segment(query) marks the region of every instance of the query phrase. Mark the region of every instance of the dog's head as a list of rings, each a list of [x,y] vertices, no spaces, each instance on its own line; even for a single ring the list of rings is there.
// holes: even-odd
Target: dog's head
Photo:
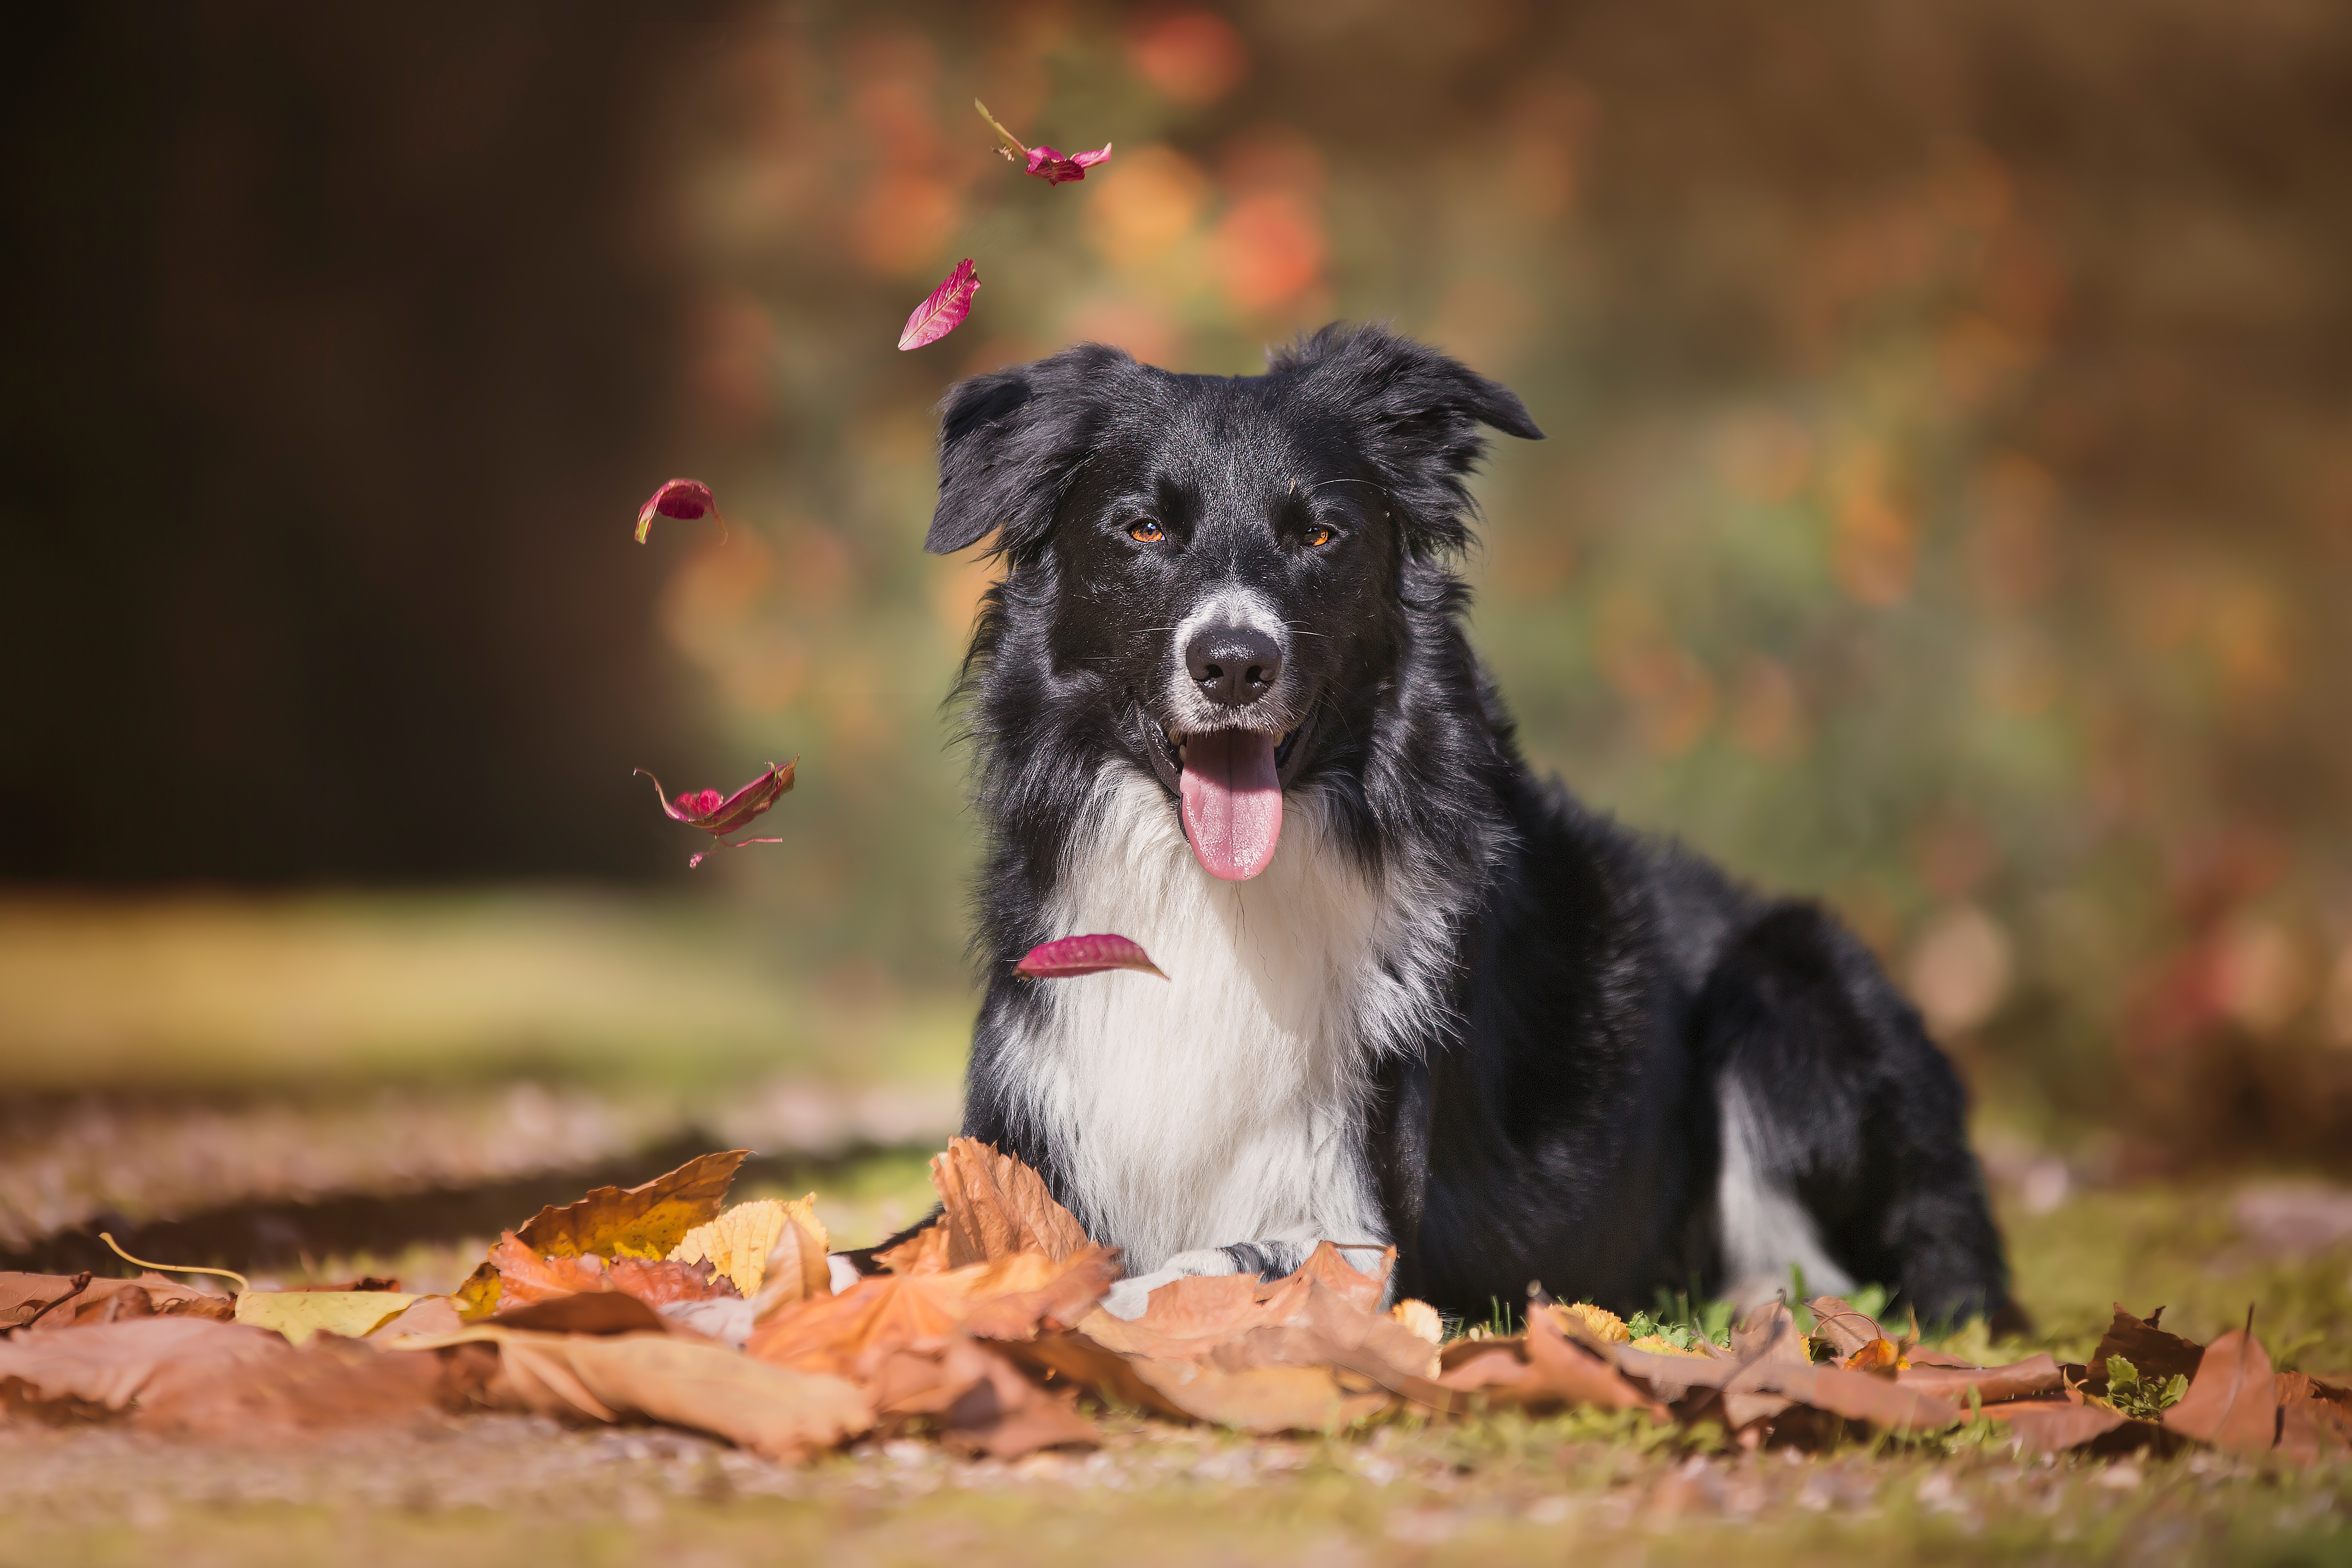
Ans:
[[[940,496],[927,543],[934,553],[962,550],[992,533],[1013,568],[999,612],[1031,622],[1015,629],[1051,678],[1056,703],[1091,709],[1092,724],[1179,798],[1187,837],[1202,868],[1226,880],[1253,878],[1272,860],[1280,832],[1282,792],[1311,769],[1340,766],[1366,742],[1369,712],[1393,675],[1407,630],[1409,580],[1467,542],[1465,478],[1482,454],[1486,425],[1528,438],[1541,437],[1517,396],[1439,353],[1380,329],[1331,326],[1276,356],[1263,376],[1171,374],[1097,344],[963,382],[949,395],[942,421]]]

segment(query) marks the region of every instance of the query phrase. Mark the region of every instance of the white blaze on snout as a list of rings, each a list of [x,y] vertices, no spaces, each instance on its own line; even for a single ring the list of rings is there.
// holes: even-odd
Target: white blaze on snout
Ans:
[[[1258,876],[1273,860],[1281,832],[1282,797],[1274,755],[1279,730],[1264,726],[1286,707],[1276,692],[1244,709],[1223,708],[1202,696],[1190,667],[1189,650],[1195,637],[1213,629],[1231,627],[1255,632],[1271,640],[1287,661],[1288,628],[1262,596],[1247,589],[1229,587],[1212,593],[1177,626],[1172,641],[1174,699],[1170,705],[1181,762],[1181,796],[1187,839],[1200,866],[1220,880],[1243,881]]]

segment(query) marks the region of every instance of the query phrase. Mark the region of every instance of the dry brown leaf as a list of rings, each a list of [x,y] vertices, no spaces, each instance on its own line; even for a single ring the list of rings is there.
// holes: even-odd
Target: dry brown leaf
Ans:
[[[1350,1259],[1350,1255],[1360,1249],[1343,1247],[1325,1240],[1318,1245],[1291,1278],[1315,1280],[1367,1311],[1377,1311],[1398,1255],[1393,1245],[1381,1249],[1370,1270],[1360,1269]]]
[[[1993,1368],[1967,1368],[1914,1365],[1897,1373],[1896,1382],[1925,1394],[1964,1403],[1969,1387],[1976,1388],[1979,1401],[1985,1405],[2061,1391],[2063,1380],[2060,1367],[2045,1352],[2021,1361]]]
[[[540,1259],[585,1257],[661,1261],[692,1230],[714,1218],[748,1151],[738,1150],[703,1155],[656,1179],[632,1188],[599,1187],[572,1205],[546,1207],[512,1235],[522,1249]],[[499,1307],[504,1287],[497,1266],[487,1259],[455,1294],[463,1315],[471,1321],[486,1317]]]
[[[1842,1360],[1855,1353],[1870,1342],[1889,1338],[1876,1321],[1854,1309],[1846,1300],[1832,1295],[1812,1299],[1808,1304],[1816,1320],[1815,1338],[1828,1343]]]
[[[2112,1321],[2092,1355],[2084,1383],[2092,1393],[2104,1394],[2106,1384],[2105,1361],[2110,1354],[2122,1354],[2151,1384],[2161,1384],[2176,1374],[2194,1375],[2204,1352],[2197,1343],[2159,1329],[2162,1306],[2143,1321],[2116,1304]]]
[[[2275,1383],[2281,1408],[2278,1451],[2283,1458],[2307,1465],[2326,1455],[2352,1449],[2352,1391],[2333,1387],[2298,1372],[2277,1373]]]
[[[1810,1359],[1787,1304],[1776,1299],[1758,1306],[1731,1329],[1731,1348],[1740,1363],[1739,1371],[1721,1385],[1724,1415],[1727,1425],[1736,1430],[1782,1413],[1790,1399],[1771,1384],[1773,1368],[1811,1368]]]
[[[781,1200],[762,1199],[738,1205],[724,1210],[712,1220],[689,1231],[667,1256],[669,1261],[689,1264],[709,1261],[718,1273],[730,1279],[742,1299],[751,1300],[759,1293],[768,1259],[788,1221],[786,1206]],[[800,1202],[803,1207],[813,1203],[814,1194]]]
[[[559,1296],[501,1310],[491,1319],[492,1323],[515,1331],[595,1335],[681,1331],[671,1321],[638,1297],[616,1290],[595,1290]]]
[[[2249,1329],[2226,1332],[2206,1348],[2187,1391],[2179,1403],[2163,1413],[2162,1425],[2168,1430],[2241,1455],[2259,1456],[2275,1446],[2279,1431],[2279,1395],[2271,1363],[2258,1338]]]
[[[275,1332],[186,1316],[149,1316],[112,1323],[55,1329],[43,1324],[0,1342],[0,1388],[6,1389],[10,1405],[51,1418],[122,1411],[165,1365],[256,1362],[289,1349],[284,1339]]]
[[[811,1299],[783,1310],[753,1330],[747,1352],[776,1364],[866,1379],[882,1356],[907,1346],[938,1342],[958,1330],[989,1339],[1026,1339],[1045,1328],[1061,1328],[1087,1316],[1117,1275],[1116,1255],[1107,1249],[1089,1248],[1058,1262],[1039,1252],[1018,1253],[987,1263],[938,1273],[869,1276],[838,1295]]]
[[[836,1378],[794,1373],[692,1339],[652,1334],[598,1336],[521,1332],[493,1325],[470,1327],[453,1336],[410,1342],[403,1351],[426,1351],[478,1342],[496,1344],[511,1398],[541,1413],[613,1422],[636,1416],[718,1435],[772,1459],[797,1459],[871,1428],[872,1404],[856,1386]]]
[[[234,1320],[234,1297],[207,1289],[185,1285],[149,1270],[134,1279],[95,1278],[77,1292],[73,1287],[74,1277],[0,1271],[0,1329],[15,1328],[39,1315],[44,1330],[75,1324],[89,1325],[156,1315],[197,1317],[227,1323]]]
[[[1047,1447],[1094,1446],[1099,1439],[1094,1426],[1075,1410],[1075,1388],[1056,1395],[1033,1383],[1009,1362],[962,1333],[954,1333],[936,1345],[894,1351],[878,1365],[872,1388],[878,1415],[887,1422],[919,1415],[933,1417],[942,1443],[965,1453],[1011,1459]]]
[[[379,1326],[369,1337],[380,1343],[408,1336],[448,1333],[457,1331],[462,1322],[454,1301],[448,1296],[421,1296],[400,1314]]]
[[[2097,1440],[2127,1426],[2153,1425],[2132,1422],[2109,1406],[2086,1401],[2078,1391],[2067,1390],[2055,1396],[2042,1396],[1986,1405],[1981,1413],[1985,1418],[2007,1423],[2019,1435],[2026,1449],[2036,1452],[2061,1452]]]
[[[1959,1423],[1963,1411],[1951,1402],[1873,1374],[1830,1365],[1797,1365],[1762,1361],[1748,1370],[1754,1388],[1796,1400],[1814,1408],[1850,1420],[1864,1421],[1885,1431],[1937,1431]]]
[[[762,1265],[761,1284],[753,1299],[753,1321],[762,1321],[794,1302],[832,1294],[827,1230],[813,1211],[814,1194],[809,1198],[783,1205],[783,1222]]]
[[[141,1390],[132,1413],[135,1426],[167,1435],[247,1445],[299,1442],[319,1432],[359,1428],[373,1432],[435,1423],[441,1380],[439,1364],[432,1358],[384,1353],[368,1343],[320,1331],[301,1343],[253,1358],[184,1357],[163,1363]]]
[[[969,1306],[961,1327],[973,1337],[1000,1341],[1029,1338],[1040,1331],[1070,1328],[1088,1315],[1120,1275],[1116,1249],[1089,1247],[1057,1262],[1038,1252],[1017,1253],[982,1267],[963,1288]]]
[[[886,1271],[901,1274],[945,1272],[950,1266],[950,1227],[943,1219],[925,1226],[897,1246],[876,1253],[873,1261]]]
[[[1151,1291],[1145,1312],[1127,1321],[1099,1311],[1090,1314],[1080,1326],[1094,1342],[1119,1352],[1164,1359],[1195,1359],[1237,1335],[1274,1321],[1262,1293],[1266,1288],[1250,1275],[1184,1276]]]
[[[1041,1251],[1060,1261],[1092,1244],[1075,1216],[1052,1196],[1042,1177],[1022,1162],[974,1139],[957,1137],[931,1163],[932,1182],[941,1200],[949,1233],[950,1267],[958,1268],[1022,1251]]]

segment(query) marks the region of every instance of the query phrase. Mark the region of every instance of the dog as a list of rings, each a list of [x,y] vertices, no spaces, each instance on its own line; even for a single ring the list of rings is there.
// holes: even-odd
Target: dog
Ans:
[[[1255,377],[1172,374],[1095,343],[963,381],[942,402],[939,497],[926,548],[953,553],[990,539],[1004,574],[982,597],[958,692],[986,841],[973,947],[988,976],[969,1065],[965,1131],[1023,1159],[1129,1269],[1108,1305],[1131,1317],[1158,1285],[1188,1274],[1286,1274],[1325,1240],[1368,1271],[1392,1244],[1391,1290],[1476,1319],[1530,1288],[1631,1311],[1670,1291],[1755,1298],[1791,1280],[1831,1292],[1876,1281],[1928,1321],[1998,1313],[2009,1300],[2006,1268],[1952,1068],[1866,950],[1818,906],[1757,895],[1681,847],[1628,831],[1531,773],[1463,626],[1468,594],[1453,567],[1472,541],[1469,480],[1491,430],[1541,438],[1519,397],[1444,354],[1381,327],[1334,324],[1276,353]],[[1164,970],[1041,983],[1013,972],[1035,943],[1093,931],[1129,936]]]

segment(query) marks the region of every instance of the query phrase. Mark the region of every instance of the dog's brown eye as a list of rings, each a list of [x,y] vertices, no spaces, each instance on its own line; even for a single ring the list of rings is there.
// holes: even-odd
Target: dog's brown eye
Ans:
[[[1310,548],[1320,548],[1331,542],[1336,537],[1334,531],[1329,528],[1319,525],[1309,529],[1305,538],[1306,544]]]
[[[1139,542],[1149,543],[1161,541],[1165,536],[1159,523],[1147,519],[1132,522],[1128,531],[1131,538]]]

